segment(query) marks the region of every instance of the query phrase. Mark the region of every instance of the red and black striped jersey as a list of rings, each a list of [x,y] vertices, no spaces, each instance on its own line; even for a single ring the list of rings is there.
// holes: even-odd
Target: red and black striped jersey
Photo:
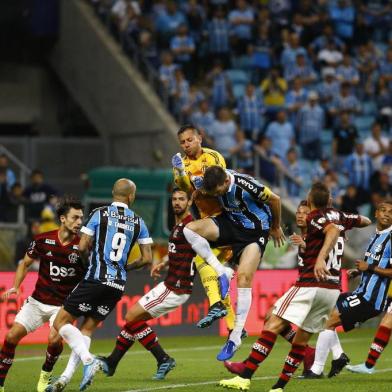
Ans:
[[[301,287],[321,287],[335,289],[340,289],[340,278],[341,260],[344,250],[345,232],[360,224],[360,216],[356,214],[347,214],[341,211],[331,208],[313,210],[307,217],[307,232],[305,240],[306,248],[299,253],[298,261],[299,275],[295,285]],[[339,229],[341,233],[334,248],[331,251],[326,262],[327,268],[330,272],[331,276],[326,281],[320,282],[317,281],[314,274],[314,267],[319,253],[324,243],[325,236],[324,229],[331,223],[336,225]]]
[[[188,215],[177,225],[172,230],[169,240],[168,249],[169,267],[167,276],[164,282],[169,289],[180,294],[190,294],[192,291],[194,276],[194,266],[193,259],[196,255],[191,246],[187,241],[183,233],[185,225],[193,220],[192,216]]]
[[[61,243],[58,237],[58,230],[54,230],[46,233],[38,234],[31,243],[27,251],[27,255],[32,258],[40,260],[40,264],[38,277],[32,297],[45,304],[52,305],[61,306],[68,295],[83,278],[86,272],[79,255],[78,249],[80,237],[76,235],[73,241],[65,245]]]

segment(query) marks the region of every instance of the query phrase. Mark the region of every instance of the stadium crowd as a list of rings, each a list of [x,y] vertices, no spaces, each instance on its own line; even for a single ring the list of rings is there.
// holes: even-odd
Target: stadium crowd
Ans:
[[[284,190],[287,196],[297,202],[313,180],[320,179],[330,186],[339,206],[346,210],[356,212],[362,207],[366,213],[372,213],[378,201],[391,193],[391,157],[390,134],[392,114],[392,35],[390,29],[392,18],[392,6],[390,1],[269,0],[253,1],[240,0],[180,1],[91,0],[97,13],[123,45],[126,52],[137,50],[160,80],[159,94],[168,102],[168,108],[178,121],[192,123],[200,128],[204,137],[204,145],[219,150],[230,165],[241,171],[253,174]]]

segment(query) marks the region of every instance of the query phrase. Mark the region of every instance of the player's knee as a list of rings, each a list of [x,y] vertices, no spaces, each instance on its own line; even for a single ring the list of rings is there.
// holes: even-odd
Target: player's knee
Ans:
[[[238,272],[237,281],[237,287],[242,288],[249,288],[252,286],[253,274],[248,272]]]
[[[57,333],[53,334],[51,333],[49,336],[48,341],[48,345],[51,346],[55,347],[63,345],[62,344],[62,337],[58,334]]]
[[[8,343],[15,345],[17,345],[22,338],[23,338],[25,334],[22,333],[22,331],[12,328],[11,331],[10,329],[6,335],[6,338],[5,338]]]

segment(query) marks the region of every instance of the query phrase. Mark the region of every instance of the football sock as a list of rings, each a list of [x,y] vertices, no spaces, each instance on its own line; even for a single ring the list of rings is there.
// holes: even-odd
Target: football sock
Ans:
[[[245,361],[246,368],[241,376],[241,377],[250,379],[259,366],[268,356],[272,350],[274,345],[277,338],[276,334],[272,332],[264,330],[261,334],[257,341],[253,344],[251,352],[249,356]]]
[[[10,343],[5,340],[4,341],[3,346],[0,352],[0,386],[4,386],[5,379],[9,370],[12,365],[15,354],[16,345]]]
[[[83,364],[83,365],[87,365],[91,363],[94,359],[93,355],[91,354],[86,346],[84,337],[83,336],[79,329],[74,326],[70,324],[66,324],[59,329],[59,333],[64,339],[68,344],[73,351],[79,356]]]
[[[195,263],[200,277],[200,279],[204,288],[209,301],[210,306],[222,300],[221,299],[218,282],[218,277],[216,271],[200,257],[198,254],[195,259]]]
[[[328,356],[331,345],[335,342],[335,331],[331,330],[324,330],[319,334],[316,345],[315,359],[311,369],[312,372],[319,375],[322,373]]]
[[[234,325],[234,329],[230,335],[230,339],[237,345],[241,344],[241,335],[251,306],[252,300],[252,288],[238,288],[237,291],[238,294],[237,299],[237,303],[236,316]]]
[[[109,367],[115,368],[118,363],[133,344],[134,344],[135,340],[132,335],[131,331],[128,327],[128,324],[125,324],[123,328],[117,337],[115,347],[110,356],[107,357],[107,360]]]
[[[185,237],[188,242],[192,247],[193,250],[199,255],[216,271],[218,275],[223,275],[225,272],[225,267],[221,264],[217,258],[213,253],[207,240],[195,232],[185,227],[183,231]]]
[[[234,329],[235,321],[235,315],[231,302],[230,295],[227,295],[225,299],[223,300],[222,301],[228,313],[227,314],[225,317],[226,325],[229,330],[233,330]]]
[[[61,341],[55,345],[48,345],[46,354],[46,358],[45,362],[42,367],[42,371],[43,370],[47,372],[51,372],[52,371],[54,366],[63,350],[63,345]]]
[[[384,326],[380,325],[377,331],[374,339],[369,351],[367,359],[365,363],[367,368],[373,368],[375,365],[378,359],[387,345],[389,341],[391,333],[391,329]]]
[[[69,381],[72,377],[81,361],[79,356],[73,351],[72,351],[66,367],[61,376],[65,378]],[[85,341],[85,345],[89,350],[91,343],[91,339],[89,336],[83,335],[84,341]]]
[[[340,358],[341,354],[344,352],[342,347],[337,333],[335,329],[334,334],[334,336],[332,337],[330,345],[332,353],[333,359],[335,360],[339,358]]]
[[[280,332],[280,336],[281,336],[286,340],[291,343],[292,343],[293,340],[296,333],[296,331],[290,326],[292,325],[288,325],[284,330]]]
[[[296,345],[298,344],[293,344],[291,350],[286,358],[284,366],[280,375],[279,379],[276,384],[271,388],[273,389],[284,388],[288,382],[303,360],[304,358],[306,346]]]

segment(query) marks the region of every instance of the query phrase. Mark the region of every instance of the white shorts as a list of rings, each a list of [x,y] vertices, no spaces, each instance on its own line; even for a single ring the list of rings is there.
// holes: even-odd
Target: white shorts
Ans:
[[[165,286],[164,282],[161,282],[142,297],[138,302],[153,318],[159,317],[177,308],[186,302],[190,296],[190,294],[178,294],[173,291],[169,289]]]
[[[17,322],[25,327],[28,333],[32,332],[44,324],[49,321],[49,325],[52,326],[55,318],[61,306],[57,306],[44,304],[29,296],[25,301],[22,307],[16,316],[14,321]]]
[[[329,316],[335,305],[340,293],[339,289],[331,289],[316,287],[299,287],[293,286],[276,302],[272,313],[277,316],[294,324],[306,331],[310,333],[317,333],[322,331]]]

